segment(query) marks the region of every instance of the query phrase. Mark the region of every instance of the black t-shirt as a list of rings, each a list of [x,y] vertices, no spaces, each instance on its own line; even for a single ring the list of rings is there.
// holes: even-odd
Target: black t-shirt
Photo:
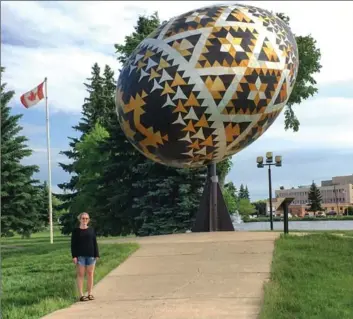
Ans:
[[[85,229],[75,228],[72,233],[71,240],[71,249],[72,257],[84,256],[87,257],[99,257],[98,244],[97,245],[96,235],[93,228],[89,228]]]

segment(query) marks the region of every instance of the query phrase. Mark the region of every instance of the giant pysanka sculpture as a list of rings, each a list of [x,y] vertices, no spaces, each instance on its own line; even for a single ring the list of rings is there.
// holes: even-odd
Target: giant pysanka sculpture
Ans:
[[[298,54],[295,38],[286,24],[268,11],[251,6],[236,4],[205,7],[179,16],[162,25],[140,44],[123,67],[117,84],[116,103],[119,122],[129,141],[147,157],[157,162],[176,167],[197,167],[219,162],[243,149],[263,134],[278,116],[288,100],[294,85],[298,68]]]

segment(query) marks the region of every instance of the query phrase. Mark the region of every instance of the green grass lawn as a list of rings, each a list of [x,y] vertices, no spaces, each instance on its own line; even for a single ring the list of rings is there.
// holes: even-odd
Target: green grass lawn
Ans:
[[[77,300],[75,281],[75,266],[72,262],[70,251],[70,237],[63,236],[58,233],[54,233],[54,244],[50,245],[48,233],[35,234],[32,239],[23,239],[16,237],[2,239],[2,301],[1,310],[3,319],[37,319],[58,309],[68,306]],[[97,282],[123,261],[138,248],[137,244],[99,244],[101,258],[97,263],[95,282]]]
[[[275,250],[271,273],[271,281],[265,285],[265,294],[264,303],[260,317],[262,319],[353,319],[353,237],[340,237],[327,233],[311,234],[307,236],[282,236],[276,242]],[[347,235],[352,235],[352,232],[341,232]]]

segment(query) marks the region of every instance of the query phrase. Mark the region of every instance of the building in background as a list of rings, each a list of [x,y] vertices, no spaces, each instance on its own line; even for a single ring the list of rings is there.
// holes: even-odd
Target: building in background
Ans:
[[[334,177],[330,180],[321,181],[321,186],[317,185],[322,197],[322,206],[326,213],[334,212],[341,215],[344,213],[345,209],[353,205],[353,174],[348,176],[338,176]],[[276,198],[291,197],[295,198],[289,207],[289,211],[292,216],[298,216],[303,217],[307,213],[306,210],[309,206],[308,196],[310,191],[310,185],[305,186],[300,186],[297,188],[275,190]],[[273,214],[276,214],[276,201],[274,199],[273,206]],[[269,203],[267,203],[267,212],[270,213]]]

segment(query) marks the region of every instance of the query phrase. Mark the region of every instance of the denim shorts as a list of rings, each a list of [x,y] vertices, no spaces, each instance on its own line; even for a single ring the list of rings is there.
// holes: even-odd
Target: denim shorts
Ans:
[[[95,257],[79,256],[78,256],[77,260],[78,258],[77,264],[83,266],[87,266],[94,265],[96,261]]]

